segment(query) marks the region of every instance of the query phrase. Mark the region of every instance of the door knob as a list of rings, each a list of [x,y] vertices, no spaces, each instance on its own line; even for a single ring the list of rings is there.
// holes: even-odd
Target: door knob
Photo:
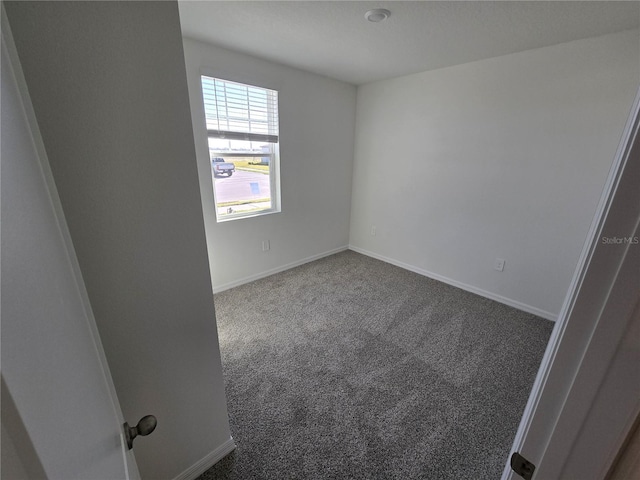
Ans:
[[[133,440],[138,436],[144,436],[148,435],[154,431],[157,425],[157,421],[154,415],[147,415],[141,419],[135,427],[130,427],[127,421],[123,426],[128,449],[133,449]]]

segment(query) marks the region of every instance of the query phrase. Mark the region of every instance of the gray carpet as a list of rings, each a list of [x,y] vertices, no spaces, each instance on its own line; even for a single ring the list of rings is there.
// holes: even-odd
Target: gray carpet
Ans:
[[[499,479],[553,325],[543,319],[351,251],[346,251],[216,295],[215,301],[231,428],[238,449],[202,475],[199,479]]]

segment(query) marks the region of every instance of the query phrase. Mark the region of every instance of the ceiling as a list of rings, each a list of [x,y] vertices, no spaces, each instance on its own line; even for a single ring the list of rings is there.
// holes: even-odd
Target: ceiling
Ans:
[[[640,1],[321,1],[179,1],[182,35],[357,85],[383,79],[465,63],[521,51],[639,27],[640,21]],[[364,17],[365,12],[373,8],[387,8],[392,14],[384,23],[370,23]]]

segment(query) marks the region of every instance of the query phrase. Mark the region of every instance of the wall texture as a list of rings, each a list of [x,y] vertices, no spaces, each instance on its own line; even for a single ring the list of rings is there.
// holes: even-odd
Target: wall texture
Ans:
[[[174,478],[195,464],[233,446],[230,439],[192,134],[177,3],[164,2],[8,2],[6,8],[41,133],[125,418],[132,424],[150,412],[158,417],[158,427],[151,436],[136,441],[135,452],[142,477],[152,479]]]
[[[218,291],[347,247],[350,217],[356,89],[351,85],[185,38],[184,46],[202,198],[214,289]],[[200,83],[200,68],[206,68],[207,73],[224,79],[271,88],[279,91],[281,192],[282,209],[280,213],[216,223],[213,199],[213,190]],[[262,240],[270,240],[270,251],[262,252]]]
[[[639,82],[640,60],[639,32],[635,30],[548,47],[365,85],[358,88],[350,241],[353,248],[470,289],[552,319],[557,315],[564,299]],[[495,258],[507,259],[504,273],[492,269]]]

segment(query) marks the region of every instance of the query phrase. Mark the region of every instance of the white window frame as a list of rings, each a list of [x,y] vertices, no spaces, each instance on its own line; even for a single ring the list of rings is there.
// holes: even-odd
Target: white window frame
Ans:
[[[241,132],[227,131],[227,138],[232,139],[258,142],[263,141],[273,146],[273,152],[270,156],[269,181],[271,207],[257,211],[237,212],[229,214],[220,214],[218,206],[215,184],[216,180],[211,169],[211,152],[209,148],[209,138],[221,138],[218,131],[207,128],[207,118],[202,80],[202,76],[223,82],[274,92],[277,97],[275,104],[277,117],[279,121],[279,91],[265,86],[224,78],[202,68],[198,79],[200,94],[199,100],[203,108],[208,169],[212,181],[213,199],[216,221],[220,223],[239,219],[255,217],[280,212],[281,208],[280,177],[279,124],[275,135],[261,134],[254,134],[247,132]],[[221,152],[214,155],[220,157],[233,156]]]

